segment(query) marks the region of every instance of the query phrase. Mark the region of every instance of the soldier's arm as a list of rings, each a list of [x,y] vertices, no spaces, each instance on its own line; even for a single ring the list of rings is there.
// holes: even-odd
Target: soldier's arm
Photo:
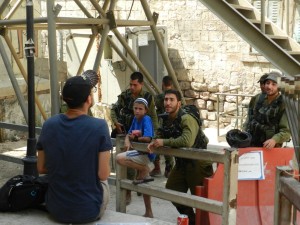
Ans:
[[[114,125],[115,124],[116,124],[120,122],[119,119],[120,121],[119,114],[121,109],[125,107],[124,98],[125,92],[122,92],[118,97],[118,98],[117,102],[112,105],[111,114],[111,119]]]
[[[184,115],[183,115],[181,120],[182,134],[178,137],[177,138],[163,139],[163,142],[164,146],[176,147],[180,148],[181,147],[192,147],[195,141],[197,134],[198,134],[199,126],[196,120],[190,115],[186,114]]]
[[[148,113],[152,120],[152,123],[154,128],[155,134],[158,128],[158,119],[157,114],[155,108],[155,104],[153,96],[152,98],[151,103],[148,110]]]
[[[287,116],[285,110],[279,122],[279,132],[275,134],[275,135],[271,138],[277,142],[275,143],[283,143],[287,141],[289,141],[291,135],[290,130],[288,125],[288,121]]]

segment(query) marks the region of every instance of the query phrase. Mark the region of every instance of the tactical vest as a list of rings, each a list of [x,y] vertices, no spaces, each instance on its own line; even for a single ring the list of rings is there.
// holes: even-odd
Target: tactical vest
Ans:
[[[182,132],[181,123],[182,116],[186,114],[182,109],[179,109],[177,116],[173,121],[168,120],[168,116],[167,115],[162,117],[163,122],[162,123],[162,127],[158,129],[158,135],[162,138],[166,139],[171,138],[176,138],[180,136],[181,136]],[[192,147],[195,148],[205,149],[207,148],[208,140],[201,128],[200,124],[201,124],[200,118],[195,118],[191,113],[190,115],[194,118],[196,119],[199,126],[198,134],[197,134],[196,138]],[[188,163],[194,163],[195,160],[190,159],[186,159],[175,157],[176,161],[176,167],[179,168],[182,166],[186,165]],[[202,161],[203,166],[210,165],[212,164]]]
[[[169,121],[167,117],[162,117],[163,120],[162,127],[158,129],[158,134],[163,138],[167,139],[173,137],[171,138],[176,138],[180,136],[182,134],[181,121],[182,116],[186,114],[182,109],[179,109],[177,116],[174,121]],[[208,140],[201,128],[200,123],[200,119],[196,118],[191,114],[190,115],[192,116],[196,119],[199,126],[199,130],[194,143],[192,147],[195,148],[207,149]]]
[[[250,115],[249,126],[248,125],[249,132],[252,136],[251,146],[262,147],[264,141],[273,137],[277,133],[279,132],[279,122],[283,114],[284,110],[284,106],[281,94],[277,99],[275,99],[272,103],[268,105],[263,105],[265,98],[260,97],[253,110],[252,115]]]
[[[159,93],[161,94],[156,95],[155,99],[155,103],[157,115],[160,114],[164,113],[165,112],[164,103],[164,98],[165,94],[163,93]]]
[[[123,93],[125,94],[121,94],[121,98],[123,103],[123,107],[122,108],[118,108],[116,113],[118,118],[118,121],[125,126],[126,132],[129,130],[133,120],[134,116],[133,106],[135,99],[131,97],[131,92],[128,90],[127,90]],[[152,102],[152,96],[149,92],[145,92],[144,96],[142,97],[146,99],[148,103],[148,106],[149,108]]]

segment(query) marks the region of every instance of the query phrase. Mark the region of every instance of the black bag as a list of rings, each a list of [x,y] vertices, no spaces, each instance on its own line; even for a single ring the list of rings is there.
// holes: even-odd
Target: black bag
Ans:
[[[206,149],[208,144],[209,140],[205,134],[202,129],[203,122],[198,108],[194,105],[185,105],[181,107],[184,112],[189,114],[195,118],[196,119],[199,126],[199,130],[194,144],[193,147],[197,148]]]
[[[18,175],[11,178],[1,187],[0,192],[0,212],[12,212],[30,208],[38,208],[45,200],[45,196],[47,189],[48,185],[47,176],[37,177],[32,176],[28,175]]]

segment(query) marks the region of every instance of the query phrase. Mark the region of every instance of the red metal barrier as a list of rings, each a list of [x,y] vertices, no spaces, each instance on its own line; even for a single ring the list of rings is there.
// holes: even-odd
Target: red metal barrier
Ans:
[[[294,153],[294,148],[275,148],[270,150],[259,148],[241,148],[239,151],[239,156],[247,152],[258,150],[264,151],[263,152],[265,179],[263,180],[252,180],[248,181],[242,180],[238,181],[237,213],[237,225],[273,225],[274,198],[275,180],[275,174],[276,166],[280,166],[289,165],[290,160],[292,160]],[[222,163],[217,168],[216,172],[213,177],[207,179],[200,193],[201,196],[205,197],[205,191],[207,191],[207,198],[222,201],[224,168]],[[202,223],[202,210],[201,215],[201,219],[199,219],[199,214],[200,210],[196,210],[196,221],[198,225],[218,225],[222,224],[221,216],[209,212],[209,221]]]

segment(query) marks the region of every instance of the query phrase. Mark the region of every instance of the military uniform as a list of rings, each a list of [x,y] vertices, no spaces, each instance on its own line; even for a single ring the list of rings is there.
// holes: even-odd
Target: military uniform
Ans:
[[[206,148],[207,140],[202,140],[203,146],[195,146],[195,143],[200,143],[197,140],[199,129],[201,129],[198,124],[198,123],[194,117],[188,114],[184,113],[180,108],[174,121],[169,120],[169,118],[164,119],[163,122],[162,127],[158,129],[157,136],[163,139],[163,145],[178,148],[185,147]],[[166,186],[167,189],[175,190],[177,191],[186,193],[190,189],[191,194],[195,194],[195,186],[203,185],[203,181],[205,177],[209,177],[213,174],[212,163],[200,160],[186,159],[176,157],[176,165],[172,170],[167,181]],[[190,224],[195,224],[195,215],[193,209],[190,207],[173,203],[181,214],[187,214],[189,217]]]
[[[161,94],[157,94],[155,97],[155,103],[157,115],[161,114],[165,112],[164,103],[164,98],[165,94],[163,93],[159,93]]]
[[[290,132],[288,124],[287,116],[285,110],[285,105],[281,95],[278,95],[277,98],[270,103],[268,103],[266,94],[258,94],[253,100],[253,104],[249,104],[249,108],[247,120],[244,126],[244,130],[250,133],[252,136],[251,146],[259,147],[263,147],[263,142],[271,138],[276,141],[275,147],[281,147],[284,142],[289,141],[290,137]]]

